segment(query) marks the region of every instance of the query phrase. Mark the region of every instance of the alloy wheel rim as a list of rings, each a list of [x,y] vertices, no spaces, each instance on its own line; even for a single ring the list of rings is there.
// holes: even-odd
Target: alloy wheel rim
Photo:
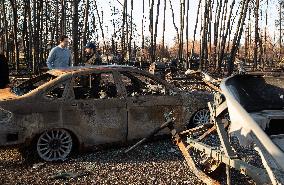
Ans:
[[[197,126],[197,125],[201,125],[208,124],[210,119],[210,114],[209,110],[205,109],[201,109],[203,110],[199,110],[198,113],[197,111],[193,118],[193,124]]]
[[[70,134],[66,131],[62,129],[54,129],[56,130],[52,130],[44,132],[39,138],[37,144],[37,151],[40,157],[46,161],[53,161],[64,160],[70,153],[72,149],[72,138]]]

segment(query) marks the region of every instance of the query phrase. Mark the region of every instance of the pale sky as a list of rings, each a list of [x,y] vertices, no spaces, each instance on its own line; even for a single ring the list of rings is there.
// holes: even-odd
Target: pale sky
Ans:
[[[114,6],[120,10],[122,10],[122,6],[117,2],[119,1],[123,4],[123,0],[97,0],[99,10],[104,10],[104,23],[105,25],[109,24],[108,28],[109,34],[106,38],[110,38],[110,34],[113,32],[111,22],[112,18],[111,16],[110,5]],[[165,41],[167,44],[171,45],[176,35],[175,29],[173,25],[172,16],[169,0],[167,0],[166,22]],[[271,36],[273,37],[275,30],[276,30],[275,25],[275,20],[278,16],[277,8],[278,10],[277,0],[269,0],[269,4],[268,23],[268,28]],[[141,23],[143,15],[143,0],[133,0],[134,4],[133,13],[134,21],[137,26],[138,33],[141,34],[142,27]],[[199,0],[190,0],[189,17],[189,34],[190,38],[193,38],[193,35],[196,18],[198,4]],[[160,13],[158,29],[158,39],[157,37],[158,42],[161,41],[162,36],[163,20],[163,14],[164,0],[161,0],[160,5]],[[175,22],[178,28],[180,24],[179,18],[180,0],[172,0],[173,9],[175,14]],[[149,35],[148,23],[149,9],[149,0],[145,0],[145,13],[146,19],[145,34]],[[266,1],[261,4],[262,9],[263,19],[264,20],[260,20],[262,29],[265,27],[265,19]],[[155,22],[156,9],[157,0],[155,0],[154,19]],[[128,0],[129,5],[128,6],[128,12],[130,16],[130,0]],[[235,5],[235,10],[237,7]],[[121,26],[120,24],[116,26]],[[105,27],[105,32],[107,30]],[[231,2],[231,0],[228,1]],[[239,2],[239,0],[236,1]]]

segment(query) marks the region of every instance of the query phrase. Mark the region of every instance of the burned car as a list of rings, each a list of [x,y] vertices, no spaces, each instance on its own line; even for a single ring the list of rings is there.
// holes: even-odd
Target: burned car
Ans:
[[[212,99],[210,95],[204,92],[182,92],[178,90],[170,84],[144,71],[124,66],[93,66],[89,67],[75,67],[64,69],[51,70],[44,74],[33,78],[15,87],[0,90],[0,114],[1,118],[0,122],[0,146],[9,146],[14,145],[23,147],[34,146],[39,157],[47,161],[53,161],[62,160],[66,158],[74,148],[83,149],[91,149],[98,145],[113,143],[124,143],[131,140],[143,137],[161,124],[164,120],[164,113],[172,111],[177,118],[176,123],[181,130],[186,126],[197,124],[208,121],[209,115],[207,108],[207,102]],[[160,134],[167,134],[166,131]]]

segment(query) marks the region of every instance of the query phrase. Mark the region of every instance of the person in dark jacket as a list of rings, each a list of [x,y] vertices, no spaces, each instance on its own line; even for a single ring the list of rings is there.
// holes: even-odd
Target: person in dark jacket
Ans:
[[[94,43],[90,42],[85,46],[86,60],[85,64],[88,65],[101,65],[102,63],[102,59],[100,54],[99,51],[98,52]]]
[[[8,61],[4,54],[0,54],[0,89],[6,88],[8,86],[9,82],[9,72]]]

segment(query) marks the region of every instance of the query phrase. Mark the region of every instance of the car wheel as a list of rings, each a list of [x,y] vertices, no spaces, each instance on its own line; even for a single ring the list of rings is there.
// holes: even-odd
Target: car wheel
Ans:
[[[71,135],[68,131],[61,129],[53,129],[42,133],[38,139],[37,144],[37,152],[40,158],[41,158],[46,161],[57,161],[66,159],[67,156],[71,153],[73,144],[73,140]]]
[[[205,124],[211,123],[210,122],[210,111],[207,109],[203,109],[199,110],[193,115],[189,125],[188,126],[192,128],[198,126]]]

